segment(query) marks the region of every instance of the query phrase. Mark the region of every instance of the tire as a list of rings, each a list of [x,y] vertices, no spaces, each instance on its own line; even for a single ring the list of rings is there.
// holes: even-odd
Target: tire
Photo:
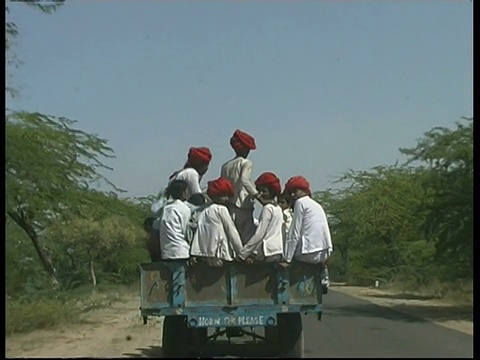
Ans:
[[[275,347],[278,343],[278,326],[267,326],[264,328],[265,334],[265,338],[267,343],[271,345],[275,345]]]
[[[162,349],[163,355],[168,358],[182,358],[186,357],[188,353],[188,349],[186,348],[186,344],[189,344],[189,330],[187,326],[186,317],[184,316],[165,316],[163,324]]]
[[[304,337],[302,325],[302,321],[300,313],[287,313],[278,315],[278,326],[277,326],[279,345],[279,358],[304,358]]]
[[[192,346],[191,350],[186,357],[197,358],[201,355],[207,344],[208,340],[208,328],[189,328],[189,341]]]
[[[208,341],[208,328],[188,328],[186,316],[165,316],[163,324],[162,351],[164,356],[168,358],[174,358],[197,357],[198,353]]]

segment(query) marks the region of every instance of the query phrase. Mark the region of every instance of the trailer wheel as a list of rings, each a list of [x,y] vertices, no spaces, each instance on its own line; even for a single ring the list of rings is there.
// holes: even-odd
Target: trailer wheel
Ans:
[[[163,324],[162,349],[163,355],[167,357],[176,358],[182,358],[186,357],[187,353],[187,349],[185,345],[189,343],[189,330],[187,326],[187,320],[186,316],[165,316]]]
[[[208,342],[208,328],[188,328],[189,337],[189,341],[192,346],[191,351],[189,352],[187,357],[198,358],[203,352]]]
[[[264,329],[265,339],[267,343],[273,346],[277,346],[279,342],[278,335],[278,326],[266,326]]]
[[[302,321],[300,313],[286,313],[278,315],[278,338],[280,342],[279,347],[280,351],[279,358],[304,358],[304,338],[302,325]]]

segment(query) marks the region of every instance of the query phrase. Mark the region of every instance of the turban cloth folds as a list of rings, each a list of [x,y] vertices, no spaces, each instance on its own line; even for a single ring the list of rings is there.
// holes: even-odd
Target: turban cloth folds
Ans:
[[[230,144],[235,151],[238,152],[250,150],[255,150],[256,146],[254,138],[250,135],[242,131],[237,129],[232,136],[230,140]]]
[[[309,183],[304,177],[300,176],[294,176],[289,179],[285,185],[285,191],[286,193],[290,193],[296,189],[300,189],[305,191],[310,194],[310,185]]]
[[[234,187],[232,183],[227,179],[222,177],[219,178],[208,182],[207,193],[208,197],[223,196],[232,196],[234,193]]]
[[[209,165],[210,162],[212,158],[212,155],[210,149],[206,147],[191,147],[189,150],[187,157],[187,163],[190,165]]]
[[[261,186],[265,186],[269,187],[274,194],[275,195],[279,195],[281,192],[281,187],[279,178],[273,173],[271,172],[264,172],[259,176],[255,182],[255,184],[257,187]]]

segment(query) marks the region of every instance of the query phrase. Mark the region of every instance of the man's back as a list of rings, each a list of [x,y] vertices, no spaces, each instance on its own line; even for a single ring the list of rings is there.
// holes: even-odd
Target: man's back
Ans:
[[[187,168],[177,171],[170,181],[177,180],[183,180],[187,182],[187,198],[197,193],[201,193],[201,189],[199,183],[200,177],[198,173],[195,169],[191,168]]]
[[[235,191],[233,196],[230,201],[234,205],[239,208],[248,209],[253,209],[252,195],[256,194],[256,190],[251,181],[251,176],[253,165],[251,161],[242,157],[235,157],[222,165],[221,172],[221,176],[226,178],[234,184]]]
[[[197,230],[194,237],[191,248],[191,254],[195,256],[214,257],[229,261],[233,260],[234,255],[231,251],[234,247],[238,252],[242,246],[240,237],[231,218],[227,208],[225,206],[213,203],[202,210],[198,216]]]
[[[187,225],[191,215],[191,210],[182,200],[176,200],[164,206],[162,217],[160,223],[160,235],[161,253],[162,259],[185,259],[189,257],[189,245],[185,237]]]
[[[292,227],[298,226],[297,217],[302,217],[301,229],[292,229],[295,235],[300,237],[301,247],[296,249],[302,253],[309,253],[313,251],[317,251],[327,249],[331,247],[331,239],[326,215],[320,204],[308,196],[305,196],[295,201]]]

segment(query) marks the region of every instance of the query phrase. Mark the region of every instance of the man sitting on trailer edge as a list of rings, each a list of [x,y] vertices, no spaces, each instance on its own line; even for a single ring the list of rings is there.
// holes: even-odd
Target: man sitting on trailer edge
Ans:
[[[259,223],[253,236],[247,242],[239,254],[239,258],[249,263],[254,261],[277,262],[281,260],[283,256],[283,238],[282,234],[283,216],[282,210],[275,202],[275,197],[280,194],[281,190],[280,180],[273,172],[264,172],[259,176],[255,182],[258,191],[261,196],[260,199],[263,204],[259,219]]]
[[[292,259],[313,264],[321,264],[322,268],[326,266],[327,261],[333,250],[330,232],[326,215],[321,205],[311,198],[310,186],[307,180],[301,176],[294,176],[289,179],[285,186],[285,193],[290,194],[294,202],[294,206],[293,217],[291,227],[285,243],[284,254],[284,260],[279,264],[285,268],[291,263]]]
[[[190,255],[193,256],[192,262],[195,262],[196,257],[205,259],[210,266],[215,267],[219,267],[223,266],[224,261],[230,262],[237,258],[239,253],[242,249],[242,244],[240,236],[231,217],[227,207],[229,199],[234,194],[234,189],[233,184],[227,179],[222,177],[208,182],[207,195],[212,199],[212,203],[208,205],[198,214],[197,229],[194,235],[190,250]]]

